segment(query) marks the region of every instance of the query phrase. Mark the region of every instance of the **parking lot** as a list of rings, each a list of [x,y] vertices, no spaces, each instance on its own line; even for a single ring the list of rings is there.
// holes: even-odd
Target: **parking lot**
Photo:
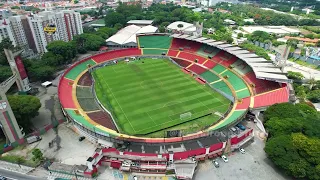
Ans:
[[[194,180],[217,180],[215,179],[224,180],[247,180],[251,179],[258,180],[265,180],[269,179],[276,180],[286,180],[291,178],[286,177],[284,173],[278,171],[267,157],[263,149],[264,145],[263,139],[258,138],[259,132],[254,126],[256,125],[250,124],[254,127],[255,133],[254,142],[253,142],[245,147],[243,147],[247,153],[241,154],[238,150],[228,155],[228,163],[223,162],[221,158],[217,158],[217,162],[219,163],[220,167],[216,168],[211,161],[199,162],[198,166],[194,176]]]

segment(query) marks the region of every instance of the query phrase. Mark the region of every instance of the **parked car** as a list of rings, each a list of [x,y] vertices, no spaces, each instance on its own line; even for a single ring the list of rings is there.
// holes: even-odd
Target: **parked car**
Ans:
[[[7,180],[7,178],[2,176],[0,176],[0,180]]]
[[[224,162],[228,162],[228,158],[224,155],[221,156],[221,157]]]
[[[85,138],[86,137],[82,136],[78,138],[80,139],[79,140],[80,142],[84,140]]]
[[[40,139],[43,139],[39,136],[31,136],[27,138],[28,145],[29,144],[42,140]]]
[[[230,128],[232,132],[236,132],[237,131],[236,128],[232,127]]]
[[[246,152],[243,148],[240,148],[239,151],[243,154],[247,153]]]
[[[215,160],[212,161],[212,162],[215,167],[218,168],[219,168],[219,163]]]
[[[239,123],[240,124],[238,124],[235,126],[242,130],[244,131],[246,128],[246,127]]]
[[[139,179],[135,176],[133,176],[133,180],[137,180]]]

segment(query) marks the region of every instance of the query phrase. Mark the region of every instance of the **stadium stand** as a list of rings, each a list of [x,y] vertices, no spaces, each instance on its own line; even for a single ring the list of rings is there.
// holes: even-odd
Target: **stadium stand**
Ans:
[[[172,43],[170,49],[176,50],[180,50],[178,49],[183,48],[183,51],[186,51],[194,53],[198,51],[199,48],[200,50],[201,44],[201,43],[196,42],[183,39],[173,38]]]
[[[289,101],[288,96],[289,98],[289,92],[287,88],[288,87],[282,87],[282,88],[268,92],[261,94],[258,95],[254,97],[254,103],[253,108],[265,107],[278,103],[282,103],[287,102]]]
[[[76,91],[77,101],[78,99],[79,104],[84,111],[94,111],[99,110],[99,108],[95,101],[94,96],[91,91],[91,87],[81,87],[77,86]]]
[[[62,106],[62,107],[66,108],[70,108],[71,109],[76,108],[74,101],[69,99],[72,97],[72,87],[73,81],[65,78],[61,78],[60,83],[58,89],[59,87],[59,94],[60,102]]]
[[[100,63],[105,61],[122,57],[134,56],[141,55],[141,50],[137,48],[131,48],[127,49],[124,49],[111,51],[96,55],[91,58],[95,61],[95,62]]]
[[[242,77],[242,78],[250,84],[254,86],[253,89],[255,94],[259,94],[262,93],[276,89],[280,88],[280,87],[279,83],[271,81],[264,80],[258,79],[256,77],[254,73],[255,72],[251,72]]]
[[[143,36],[138,36],[139,47],[142,48],[150,48],[165,49],[169,49],[172,39],[171,37],[167,36],[160,36],[162,35],[156,36],[157,35],[149,36],[145,35]]]
[[[88,68],[88,65],[95,65],[96,63],[92,60],[90,59],[75,66],[68,72],[67,73],[65,76],[67,78],[73,80],[75,80],[79,75],[80,74]]]
[[[206,71],[208,71],[206,69],[196,64],[194,64],[189,67],[186,68],[193,72],[199,75],[205,72]]]
[[[236,92],[237,91],[248,87],[246,85],[243,81],[243,80],[236,75],[232,72],[229,70],[227,70],[222,73],[219,74],[224,77],[226,76],[228,77],[227,79],[234,88]]]
[[[231,65],[235,71],[243,76],[248,73],[251,72],[252,72],[252,68],[245,62],[239,59]]]
[[[250,96],[250,92],[247,88],[239,91],[236,91],[236,95],[238,99],[240,99]]]
[[[200,56],[193,54],[185,52],[179,52],[181,53],[177,56],[180,58],[190,60],[193,62],[195,62],[196,58],[198,61],[197,63],[200,64],[204,63],[206,59]]]
[[[214,130],[219,129],[226,126],[230,124],[233,124],[238,120],[245,114],[246,110],[236,110],[232,112],[231,113],[228,118],[223,120],[224,121],[220,121],[217,125],[212,127],[211,129],[210,127],[210,130]]]
[[[167,56],[174,57],[176,57],[179,52],[180,51],[172,50],[170,49],[167,54]]]
[[[141,50],[143,50],[143,55],[160,55],[165,54],[166,55],[167,54],[167,50],[163,49],[149,49],[145,48]]]
[[[228,53],[224,51],[219,51],[221,52],[217,53],[217,55],[212,58],[214,60],[220,64],[226,66],[224,67],[228,67],[237,60],[237,57]]]
[[[87,113],[87,114],[92,120],[101,125],[110,129],[117,131],[117,129],[114,123],[113,122],[113,121],[109,114],[103,111],[99,110],[99,111]]]
[[[197,54],[198,54],[205,57],[209,56],[213,56],[212,57],[216,55],[220,50],[218,48],[204,44],[203,44],[197,52]]]
[[[232,92],[231,90],[224,81],[221,80],[221,81],[216,82],[212,84],[210,84],[212,87],[217,89],[227,94],[228,95],[232,96]]]
[[[210,60],[209,60],[205,62],[204,65],[206,67],[210,69],[211,69],[217,65],[214,61]]]
[[[209,71],[205,71],[205,72],[201,74],[201,77],[207,81],[209,83],[214,82],[220,80],[220,78],[216,75]]]
[[[219,65],[217,65],[213,68],[211,69],[214,71],[219,74],[225,71],[226,70],[227,70],[225,67],[218,64]]]
[[[191,63],[187,61],[175,58],[172,58],[172,60],[173,60],[178,64],[183,67],[188,67]]]
[[[250,105],[251,97],[249,97],[241,99],[241,102],[238,102],[236,108],[236,110],[244,110],[248,109]]]
[[[92,79],[91,74],[90,76],[89,72],[87,72],[81,76],[78,82],[78,85],[85,86],[91,86],[93,82]]]

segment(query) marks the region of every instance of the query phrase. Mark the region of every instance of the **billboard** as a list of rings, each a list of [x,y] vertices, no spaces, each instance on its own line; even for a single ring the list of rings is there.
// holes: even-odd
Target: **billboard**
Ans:
[[[24,65],[20,56],[16,56],[15,59],[16,66],[19,72],[20,76],[22,80],[28,77],[27,76],[27,75]]]

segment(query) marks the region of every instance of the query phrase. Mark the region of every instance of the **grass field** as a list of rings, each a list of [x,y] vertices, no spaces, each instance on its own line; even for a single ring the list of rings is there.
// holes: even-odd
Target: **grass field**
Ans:
[[[186,129],[190,131],[190,127],[200,129],[217,121],[220,117],[216,115],[211,115],[191,121],[190,120],[212,112],[219,112],[224,115],[230,105],[230,101],[218,93],[214,91],[208,86],[200,84],[189,75],[182,72],[181,69],[169,61],[164,59],[145,59],[128,63],[122,62],[118,64],[97,69],[93,73],[95,81],[95,90],[98,98],[103,105],[112,112],[120,132],[130,135],[141,135],[153,133],[156,136],[161,136],[163,132],[159,134],[159,130],[170,127],[169,129]],[[180,114],[191,112],[193,116],[180,119]],[[158,133],[153,132],[158,131]]]

